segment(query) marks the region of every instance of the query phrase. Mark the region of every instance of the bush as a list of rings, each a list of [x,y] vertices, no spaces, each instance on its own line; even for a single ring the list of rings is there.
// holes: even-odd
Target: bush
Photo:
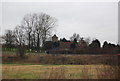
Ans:
[[[25,59],[25,48],[23,46],[19,46],[16,54],[18,54],[16,55],[23,59],[24,57]]]

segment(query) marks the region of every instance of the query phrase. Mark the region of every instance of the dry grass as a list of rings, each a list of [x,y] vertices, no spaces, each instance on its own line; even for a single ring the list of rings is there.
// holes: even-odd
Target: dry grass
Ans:
[[[113,64],[117,63],[117,55],[74,55],[76,54],[72,55],[62,55],[64,54],[60,55],[62,54],[57,55],[47,54],[36,54],[32,53],[31,55],[31,53],[26,55],[26,57],[29,57],[25,59],[23,59],[21,60],[20,58],[16,57],[17,56],[13,53],[9,54],[5,54],[8,52],[5,53],[4,51],[2,58],[2,62],[5,63],[11,63],[26,64],[68,64],[68,65],[72,64],[76,65],[74,64],[79,65],[86,65],[101,64],[105,64],[109,63],[108,64],[112,63]],[[14,58],[9,58],[9,57],[13,57]]]
[[[7,64],[3,64],[3,72],[2,70],[3,75],[3,79],[115,79],[119,77],[117,76],[116,78],[115,72],[118,71],[114,69],[117,69],[109,66],[101,65],[23,65]]]
[[[102,68],[101,69],[97,68],[96,67],[97,73],[97,77],[103,79],[118,79],[119,77],[118,71],[120,68],[117,66],[110,65],[112,66],[108,65],[101,66]]]
[[[14,56],[16,55],[14,54],[3,54],[3,63],[17,63],[15,64],[3,64],[3,72],[2,70],[3,75],[3,79],[117,79],[119,78],[118,74],[120,71],[120,67],[118,67],[118,60],[116,55],[59,55],[35,54],[27,54],[28,59],[20,59]],[[37,65],[39,64],[53,64],[51,65]],[[14,57],[16,58],[7,58],[9,57]],[[56,64],[62,64],[60,65],[54,65]],[[34,64],[35,65],[30,65],[30,64]],[[25,64],[27,65],[22,65]]]

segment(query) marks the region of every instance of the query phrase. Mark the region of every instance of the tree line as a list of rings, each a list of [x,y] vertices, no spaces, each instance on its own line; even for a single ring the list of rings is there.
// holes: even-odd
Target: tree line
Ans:
[[[4,47],[11,48],[18,47],[27,46],[27,48],[29,51],[32,50],[37,50],[38,53],[40,51],[40,47],[44,47],[44,43],[49,36],[51,36],[51,33],[53,29],[57,26],[57,19],[45,13],[35,13],[33,14],[26,14],[23,18],[21,24],[16,26],[14,29],[15,30],[6,30],[5,35],[4,33],[5,45],[2,47],[6,46]]]
[[[80,35],[75,33],[74,32],[73,36],[70,37],[70,40],[68,40],[65,38],[59,39],[61,40],[57,42],[47,41],[45,44],[45,50],[49,50],[48,51],[50,50],[51,53],[62,53],[75,54],[73,53],[78,54],[115,54],[120,53],[120,45],[117,44],[117,45],[110,43],[109,43],[106,41],[105,40],[102,46],[100,42],[98,38],[97,40],[96,38],[91,41],[89,37],[88,38],[80,37]],[[70,46],[67,51],[63,50],[62,51],[60,50],[59,49],[60,44],[59,43],[61,42],[70,42]],[[79,45],[83,46],[80,50],[80,47],[78,50],[77,45],[77,44],[81,44]],[[52,50],[52,49],[56,49],[57,50]]]

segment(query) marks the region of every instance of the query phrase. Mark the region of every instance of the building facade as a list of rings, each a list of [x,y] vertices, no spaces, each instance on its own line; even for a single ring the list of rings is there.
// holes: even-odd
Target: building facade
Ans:
[[[55,33],[53,37],[52,36],[52,41],[55,42],[59,41],[58,40],[58,38]]]

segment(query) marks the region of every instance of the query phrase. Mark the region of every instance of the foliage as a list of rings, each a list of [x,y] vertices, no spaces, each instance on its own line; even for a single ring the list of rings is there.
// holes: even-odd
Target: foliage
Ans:
[[[98,39],[94,39],[96,40],[93,40],[91,44],[89,46],[92,48],[101,48],[101,45],[99,40]]]
[[[76,43],[71,43],[70,47],[71,49],[75,49],[76,47]]]

